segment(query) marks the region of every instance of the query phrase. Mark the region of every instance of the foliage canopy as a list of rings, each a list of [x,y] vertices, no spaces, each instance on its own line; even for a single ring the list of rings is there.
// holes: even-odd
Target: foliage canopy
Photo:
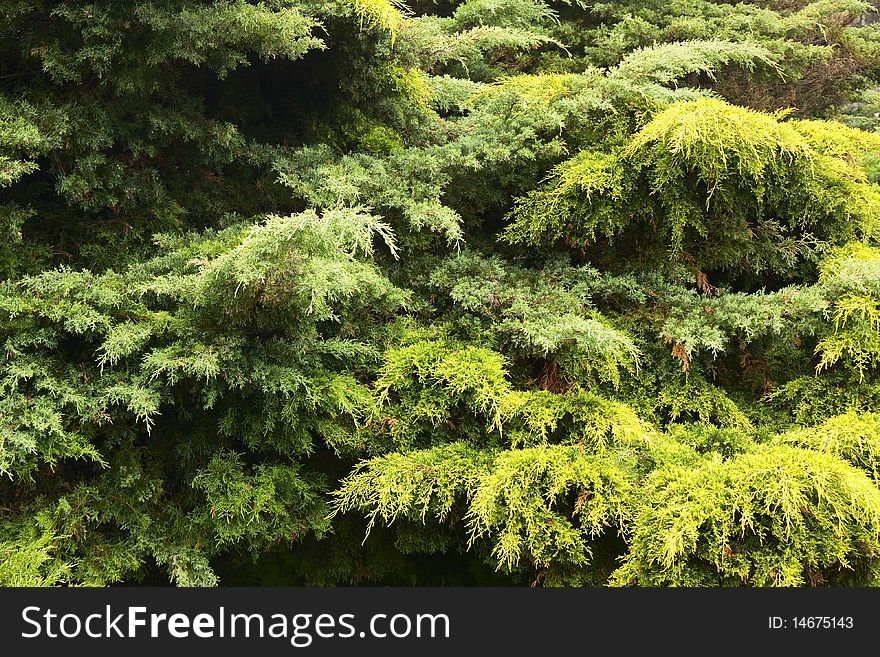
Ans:
[[[305,0],[15,1],[0,9],[0,585],[433,584],[708,586],[877,585],[880,581],[880,140],[873,114],[880,77],[880,30],[861,0],[780,1],[644,0],[594,4],[543,0]]]

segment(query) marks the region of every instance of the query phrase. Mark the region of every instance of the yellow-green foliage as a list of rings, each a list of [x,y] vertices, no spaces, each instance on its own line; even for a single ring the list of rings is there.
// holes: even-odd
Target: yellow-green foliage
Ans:
[[[872,412],[864,413],[852,411],[831,418],[819,426],[797,429],[782,434],[779,439],[784,443],[812,449],[838,457],[865,471],[876,482],[880,482],[880,415]]]
[[[574,246],[588,240],[594,241],[598,233],[611,238],[628,223],[628,216],[620,211],[624,190],[617,157],[613,154],[590,151],[582,151],[553,170],[548,178],[548,185],[518,200],[514,213],[515,220],[504,235],[510,243],[540,243],[544,241],[564,241]]]
[[[398,0],[349,0],[354,6],[364,25],[380,27],[391,32],[393,38],[396,34],[404,19],[400,9],[404,4]]]
[[[489,537],[493,545],[492,553],[501,567],[512,569],[525,560],[535,568],[586,567],[591,557],[590,540],[613,527],[621,528],[627,522],[627,507],[632,481],[614,460],[587,454],[573,446],[544,446],[535,448],[503,452],[496,457],[491,472],[482,477],[469,506],[468,519],[473,538]]]
[[[862,379],[868,370],[873,369],[880,361],[880,249],[860,243],[852,243],[834,251],[823,260],[820,271],[820,285],[824,286],[833,300],[833,329],[817,344],[816,351],[821,357],[816,369],[820,372],[836,365],[857,372]]]
[[[655,410],[672,422],[691,420],[698,420],[704,424],[750,431],[753,427],[749,419],[724,390],[712,385],[700,376],[692,375],[682,382],[669,382],[662,387],[655,403]]]
[[[421,522],[461,518],[465,521],[471,543],[487,541],[498,568],[541,571],[550,583],[589,581],[590,542],[607,531],[622,531],[628,519],[633,480],[621,459],[594,455],[577,446],[549,445],[493,453],[456,443],[421,451],[390,455],[365,461],[344,481],[336,493],[335,513],[361,509],[370,519],[368,531],[379,518],[388,525],[403,517]]]
[[[565,440],[582,445],[587,445],[592,452],[601,453],[606,450],[618,448],[651,448],[659,437],[659,433],[655,427],[643,419],[629,406],[619,401],[606,399],[590,392],[578,388],[561,396],[563,405],[570,417],[571,432]]]
[[[622,156],[634,164],[636,169],[650,169],[654,175],[655,187],[660,192],[669,186],[670,192],[685,184],[683,176],[694,175],[706,185],[706,199],[721,195],[721,201],[730,204],[734,199],[731,194],[743,181],[758,182],[770,173],[796,162],[799,166],[808,163],[810,156],[809,146],[790,126],[779,121],[780,116],[768,115],[707,98],[673,105],[656,116],[630,140]],[[760,198],[764,189],[759,184],[754,193]],[[680,234],[681,227],[673,227],[673,232]]]
[[[686,445],[701,455],[719,456],[723,459],[729,459],[738,454],[749,452],[756,448],[758,444],[750,434],[752,428],[722,427],[700,422],[690,422],[681,424],[671,424],[668,428],[666,440]]]
[[[31,587],[56,586],[66,582],[70,574],[69,565],[53,556],[55,544],[63,538],[48,532],[34,536],[33,528],[27,528],[31,531],[25,531],[14,540],[0,540],[0,587]]]
[[[396,65],[392,65],[380,73],[380,77],[387,75],[390,83],[398,93],[411,100],[427,112],[435,99],[435,92],[426,76],[421,70],[412,67],[406,68]]]
[[[658,115],[630,141],[623,156],[635,170],[648,172],[651,189],[661,197],[661,206],[669,218],[672,244],[680,245],[686,227],[690,226],[703,236],[708,235],[713,213],[732,212],[735,216],[750,212],[783,215],[791,227],[816,227],[819,223],[817,213],[833,225],[823,228],[837,238],[853,234],[871,234],[880,215],[880,197],[872,187],[851,180],[853,167],[849,161],[851,153],[830,147],[826,137],[815,147],[809,137],[815,137],[815,123],[797,131],[796,123],[780,121],[784,114],[771,115],[733,106],[714,99],[700,99],[692,102],[675,104]],[[702,199],[694,193],[698,190],[688,179],[694,178],[704,187]],[[849,130],[832,124],[839,133]]]
[[[641,419],[625,404],[577,387],[560,394],[537,390],[515,390],[510,381],[504,357],[496,352],[445,338],[437,340],[421,340],[386,351],[381,374],[376,383],[377,408],[368,430],[379,435],[389,435],[397,447],[416,444],[431,434],[467,438],[478,443],[504,438],[506,444],[527,445],[554,440],[585,445],[598,452],[610,446],[648,446],[657,435],[656,429]]]
[[[466,105],[472,105],[489,98],[508,97],[513,101],[515,110],[522,113],[546,109],[551,103],[574,93],[573,89],[576,83],[583,80],[593,81],[597,74],[544,73],[544,74],[512,76],[484,86],[473,93],[466,101]]]
[[[335,492],[334,514],[356,509],[365,511],[369,519],[367,536],[378,518],[388,525],[400,518],[416,519],[423,523],[428,519],[442,521],[447,518],[455,505],[473,494],[479,480],[491,463],[492,453],[461,443],[453,443],[428,450],[394,454],[361,461]]]
[[[702,267],[742,268],[748,261],[769,260],[765,252],[776,249],[779,241],[798,239],[799,234],[810,230],[814,237],[835,244],[874,234],[880,215],[880,195],[854,160],[869,149],[856,143],[859,136],[851,129],[829,122],[829,135],[819,131],[819,122],[783,121],[785,113],[767,114],[731,105],[715,98],[703,98],[673,104],[657,114],[621,148],[608,151],[583,151],[555,168],[542,187],[519,199],[504,237],[511,243],[563,242],[576,247],[587,247],[599,239],[633,235],[653,241],[677,256],[684,251]],[[805,257],[816,247],[807,240],[798,245],[796,259]],[[768,266],[779,270],[791,269],[791,262],[780,260]]]
[[[861,178],[864,174],[861,165],[862,159],[880,149],[880,133],[870,132],[852,128],[831,120],[819,120],[799,119],[788,123],[792,128],[805,137],[812,149],[823,155],[839,159],[850,166],[851,175],[855,178]]]
[[[645,506],[636,514],[630,551],[611,581],[619,585],[704,586],[762,586],[843,585],[854,582],[880,584],[877,556],[880,551],[880,491],[864,473],[831,455],[789,446],[770,446],[724,461],[714,461],[697,468],[662,468],[650,476],[641,496]]]
[[[483,415],[491,429],[500,429],[504,417],[510,415],[510,394],[512,389],[506,377],[504,357],[500,354],[480,347],[458,345],[447,340],[418,342],[387,352],[382,373],[376,384],[380,404],[386,403],[392,391],[400,395],[415,395],[407,400],[407,412],[411,420],[426,422],[435,426],[451,420],[450,409],[463,401],[471,413]]]

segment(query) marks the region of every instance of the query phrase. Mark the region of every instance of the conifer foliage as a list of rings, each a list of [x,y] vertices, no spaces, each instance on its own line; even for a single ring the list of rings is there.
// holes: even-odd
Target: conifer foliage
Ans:
[[[571,586],[863,586],[880,584],[880,142],[866,110],[880,85],[880,23],[858,20],[873,8],[859,0],[729,3],[707,0],[635,0],[602,4],[541,0],[333,0],[15,1],[0,10],[0,585],[471,584]]]

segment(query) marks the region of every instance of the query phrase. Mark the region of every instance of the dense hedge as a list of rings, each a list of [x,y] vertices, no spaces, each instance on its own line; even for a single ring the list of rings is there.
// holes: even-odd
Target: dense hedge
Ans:
[[[781,1],[635,0],[603,4],[536,0],[327,0],[191,0],[78,2],[14,0],[0,11],[0,585],[212,584],[775,585],[872,585],[880,583],[880,138],[874,130],[880,66],[880,23],[859,19],[872,9],[858,0]]]

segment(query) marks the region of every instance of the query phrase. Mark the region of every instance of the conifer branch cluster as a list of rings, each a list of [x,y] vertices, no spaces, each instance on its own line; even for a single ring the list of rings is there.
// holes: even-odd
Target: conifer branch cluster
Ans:
[[[862,0],[779,1],[643,0],[599,4],[564,0],[282,0],[14,1],[0,11],[0,585],[217,584],[494,584],[565,586],[864,586],[880,584],[880,142],[875,113],[880,83],[880,25]]]

